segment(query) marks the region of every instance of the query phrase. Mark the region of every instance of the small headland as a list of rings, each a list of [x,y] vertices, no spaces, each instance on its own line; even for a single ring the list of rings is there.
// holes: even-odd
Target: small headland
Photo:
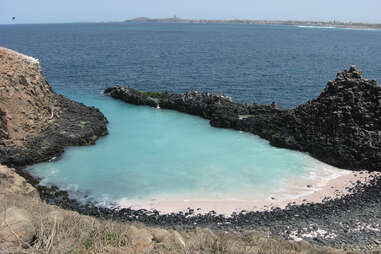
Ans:
[[[66,146],[94,144],[97,138],[107,134],[107,120],[97,108],[88,107],[81,103],[70,100],[54,92],[43,74],[38,60],[11,50],[0,47],[0,164],[16,167],[49,160],[60,155]]]
[[[274,146],[307,152],[314,157],[333,166],[354,170],[362,170],[377,171],[381,169],[381,87],[377,85],[375,80],[364,79],[362,73],[353,66],[348,70],[338,73],[336,78],[328,83],[326,87],[318,97],[303,104],[294,109],[282,110],[274,103],[270,105],[261,105],[255,103],[251,105],[242,104],[232,101],[231,97],[224,95],[218,95],[207,92],[192,91],[182,94],[142,92],[127,86],[116,86],[105,90],[105,94],[132,104],[149,106],[175,110],[209,119],[212,127],[229,128],[252,133],[266,139]]]

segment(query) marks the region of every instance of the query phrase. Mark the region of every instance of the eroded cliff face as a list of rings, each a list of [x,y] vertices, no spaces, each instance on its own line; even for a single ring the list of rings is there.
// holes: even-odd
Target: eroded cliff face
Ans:
[[[57,119],[60,107],[57,103],[56,96],[47,82],[44,77],[38,60],[29,57],[8,49],[0,48],[0,108],[5,112],[9,134],[10,138],[19,145],[23,144],[23,139],[28,135],[37,134],[40,130],[40,128]]]
[[[67,99],[55,93],[45,78],[43,74],[38,60],[9,49],[0,47],[0,163],[15,166],[24,165],[49,159],[62,153],[64,147],[68,145],[79,145],[92,144],[100,136],[107,134],[107,120],[99,110]]]

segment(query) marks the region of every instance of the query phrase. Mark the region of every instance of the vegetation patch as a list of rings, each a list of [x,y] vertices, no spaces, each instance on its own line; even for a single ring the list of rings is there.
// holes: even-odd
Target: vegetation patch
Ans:
[[[167,92],[148,91],[148,92],[141,91],[137,91],[138,94],[148,99],[150,98],[157,99],[162,100],[160,99],[165,99],[169,97],[169,93]]]

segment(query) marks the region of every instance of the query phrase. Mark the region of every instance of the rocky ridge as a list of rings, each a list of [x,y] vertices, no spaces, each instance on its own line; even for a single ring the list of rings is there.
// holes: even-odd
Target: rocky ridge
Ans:
[[[106,89],[105,93],[115,98],[134,104],[165,108],[200,116],[210,120],[210,124],[215,127],[230,128],[253,133],[266,139],[274,146],[307,152],[318,159],[334,166],[348,169],[377,171],[381,169],[381,87],[377,85],[375,80],[365,79],[360,71],[353,65],[350,69],[337,74],[335,80],[329,82],[319,97],[299,106],[295,109],[283,110],[275,105],[262,105],[258,104],[248,105],[233,102],[230,96],[218,95],[207,92],[192,91],[182,94],[155,93],[156,98],[152,98],[151,93],[141,92],[127,86],[117,86]]]
[[[54,92],[44,76],[38,60],[8,49],[0,47],[0,164],[15,166],[21,166],[50,159],[61,154],[65,146],[94,144],[95,140],[99,137],[107,134],[107,120],[99,110],[93,107],[88,107],[83,104],[68,99]]]

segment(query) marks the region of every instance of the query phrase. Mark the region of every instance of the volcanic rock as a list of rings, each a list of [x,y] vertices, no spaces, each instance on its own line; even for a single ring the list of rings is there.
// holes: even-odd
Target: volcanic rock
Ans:
[[[152,98],[146,97],[143,93],[129,87],[118,86],[106,89],[107,93],[113,97],[130,103],[157,107],[157,103],[162,108],[175,110],[203,117],[210,120],[210,124],[215,127],[230,128],[243,131],[250,132],[268,140],[274,146],[307,152],[318,159],[334,166],[356,170],[369,170],[374,171],[381,170],[381,87],[377,85],[375,80],[365,79],[362,74],[354,65],[349,69],[337,74],[335,80],[329,82],[319,97],[290,110],[282,110],[274,103],[267,105],[254,104],[250,106],[232,101],[231,97],[223,95],[217,95],[207,92],[192,91],[182,94],[163,94],[156,103]]]

